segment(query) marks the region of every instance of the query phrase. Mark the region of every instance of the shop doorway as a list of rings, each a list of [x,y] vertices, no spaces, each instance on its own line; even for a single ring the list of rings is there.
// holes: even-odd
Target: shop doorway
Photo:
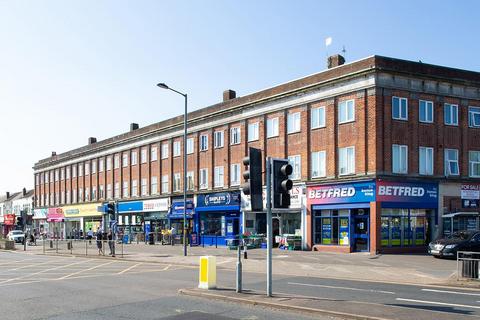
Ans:
[[[238,217],[227,217],[225,218],[226,222],[226,237],[229,238],[234,238],[237,236],[238,236],[240,230],[239,219]]]
[[[353,252],[369,252],[369,216],[353,216],[353,227],[354,231],[353,236]]]

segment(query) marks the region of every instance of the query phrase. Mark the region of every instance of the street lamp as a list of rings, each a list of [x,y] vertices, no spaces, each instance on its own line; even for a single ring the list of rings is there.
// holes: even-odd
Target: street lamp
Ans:
[[[183,96],[185,100],[184,117],[184,125],[183,148],[183,158],[184,162],[183,166],[184,170],[183,171],[183,196],[184,200],[183,211],[183,240],[184,256],[187,256],[186,228],[187,224],[186,219],[186,214],[187,206],[186,202],[187,198],[187,152],[186,148],[187,138],[187,96],[188,95],[171,88],[164,83],[159,83],[156,85],[160,88],[170,90],[174,92]]]

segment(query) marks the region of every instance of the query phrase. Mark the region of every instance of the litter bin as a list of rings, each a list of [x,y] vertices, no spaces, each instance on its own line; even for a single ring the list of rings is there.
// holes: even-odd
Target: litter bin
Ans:
[[[73,242],[69,241],[67,243],[67,250],[71,250],[72,248],[72,243]]]
[[[53,240],[50,240],[49,245],[50,248],[53,249]]]
[[[154,235],[155,234],[151,233],[148,235],[149,245],[153,245],[155,244]]]
[[[462,277],[467,278],[474,279],[479,278],[479,261],[475,260],[462,260]],[[470,259],[472,258],[472,255],[463,255],[463,258]]]

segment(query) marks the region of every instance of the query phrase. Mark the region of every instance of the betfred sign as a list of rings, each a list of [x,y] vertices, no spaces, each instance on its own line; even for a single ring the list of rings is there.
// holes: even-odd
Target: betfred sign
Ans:
[[[310,204],[319,204],[342,203],[353,203],[370,202],[375,201],[375,181],[370,181],[368,182],[363,182],[347,184],[327,185],[309,187],[307,193],[307,202]]]
[[[398,202],[421,203],[436,203],[438,200],[438,184],[420,183],[392,182],[388,181],[377,181],[377,191],[376,200],[383,202]]]

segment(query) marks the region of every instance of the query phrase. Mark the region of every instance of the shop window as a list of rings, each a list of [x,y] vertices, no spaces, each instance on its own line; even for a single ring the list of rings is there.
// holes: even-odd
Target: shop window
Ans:
[[[469,176],[472,177],[480,177],[480,151],[469,151]]]
[[[447,125],[452,125],[457,126],[458,124],[458,105],[456,105],[445,103],[444,106],[444,123]]]
[[[422,209],[392,209],[382,208],[381,225],[381,245],[388,247],[413,246],[422,246],[428,243],[428,210]]]
[[[206,213],[204,217],[202,217],[201,222],[201,232],[202,232],[206,235],[226,236],[225,235],[225,216],[223,215],[219,215],[215,213]]]
[[[331,245],[335,245],[350,246],[349,236],[350,238],[350,225],[349,210],[321,210],[315,211],[314,226],[314,244]]]

